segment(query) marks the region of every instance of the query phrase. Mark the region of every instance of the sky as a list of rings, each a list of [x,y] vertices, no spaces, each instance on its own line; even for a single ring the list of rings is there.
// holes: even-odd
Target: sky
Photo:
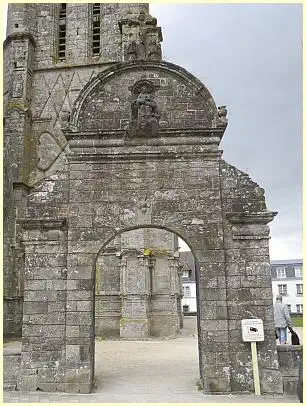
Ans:
[[[150,8],[151,14],[157,18],[163,33],[163,59],[180,65],[200,79],[210,91],[217,105],[226,105],[228,112],[228,125],[220,145],[225,161],[248,173],[252,179],[265,189],[268,209],[279,213],[270,225],[271,229],[270,252],[271,260],[302,258],[302,4],[151,4]]]
[[[265,189],[268,209],[279,213],[270,225],[271,229],[270,252],[272,260],[302,258],[302,4],[150,4],[151,14],[157,18],[163,33],[163,59],[182,66],[201,80],[210,91],[217,105],[226,105],[228,112],[228,125],[220,145],[223,151],[223,159],[250,175],[252,179]],[[3,26],[3,39],[6,34]]]

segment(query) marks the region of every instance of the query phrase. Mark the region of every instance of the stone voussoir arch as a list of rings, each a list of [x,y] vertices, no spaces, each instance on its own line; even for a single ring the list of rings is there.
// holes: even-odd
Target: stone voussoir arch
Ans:
[[[117,228],[115,231],[106,241],[102,242],[102,243],[100,247],[95,256],[95,261],[107,247],[116,237],[121,235],[121,234],[140,229],[148,228],[165,230],[176,235],[180,238],[185,241],[185,242],[190,248],[196,260],[196,256],[193,249],[190,244],[192,244],[188,241],[188,237],[183,236],[179,231],[171,227],[163,226],[165,225],[153,224],[138,224],[140,225],[130,227],[122,228]]]

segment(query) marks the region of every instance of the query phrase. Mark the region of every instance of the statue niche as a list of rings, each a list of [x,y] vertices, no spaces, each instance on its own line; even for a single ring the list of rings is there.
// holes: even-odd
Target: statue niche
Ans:
[[[160,87],[153,84],[153,83],[147,80],[140,80],[130,88],[132,93],[131,112],[131,118],[128,129],[127,134],[129,138],[139,137],[144,138],[155,137],[158,135],[159,125],[159,114],[157,104],[154,99],[153,94]]]

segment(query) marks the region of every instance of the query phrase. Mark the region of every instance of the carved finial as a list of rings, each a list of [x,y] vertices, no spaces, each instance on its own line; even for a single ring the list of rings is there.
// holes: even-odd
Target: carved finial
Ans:
[[[158,60],[162,59],[162,56],[160,42],[162,42],[162,37],[161,28],[157,26],[157,20],[144,10],[141,10],[134,14],[127,12],[125,17],[119,21],[119,25],[122,36],[123,55],[122,56],[124,61],[145,60]]]

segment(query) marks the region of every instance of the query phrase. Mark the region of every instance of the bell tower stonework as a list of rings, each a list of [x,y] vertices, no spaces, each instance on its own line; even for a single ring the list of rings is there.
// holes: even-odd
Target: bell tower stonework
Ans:
[[[124,232],[154,228],[173,233],[186,241],[195,257],[198,298],[198,329],[200,374],[205,394],[254,391],[250,345],[242,341],[241,319],[258,318],[263,320],[265,341],[258,344],[259,369],[262,393],[282,393],[283,388],[275,343],[269,258],[269,223],[277,213],[267,210],[263,190],[244,173],[224,161],[219,145],[227,126],[227,112],[224,106],[218,108],[206,86],[183,68],[162,60],[160,43],[162,39],[161,31],[146,4],[9,4],[7,37],[4,45],[5,67],[5,254],[4,258],[5,328],[7,334],[22,334],[21,370],[18,389],[89,393],[94,381],[95,294],[97,268],[106,249]],[[138,265],[146,269],[141,280],[144,298],[148,291],[149,259],[136,256]],[[117,259],[123,267],[132,257],[124,251]],[[132,283],[122,285],[131,297],[134,291]],[[147,318],[143,316],[141,332],[147,330]],[[175,273],[175,262],[172,257],[168,267]],[[145,303],[138,300],[139,308],[146,314]],[[125,297],[124,313],[129,305],[129,297]],[[125,331],[135,330],[129,321]],[[178,291],[171,284],[172,294]]]

